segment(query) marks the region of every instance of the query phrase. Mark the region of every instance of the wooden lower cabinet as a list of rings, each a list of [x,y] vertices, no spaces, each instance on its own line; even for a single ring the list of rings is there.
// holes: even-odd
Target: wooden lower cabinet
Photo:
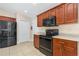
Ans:
[[[63,56],[77,56],[77,53],[76,48],[64,46]]]
[[[77,54],[77,41],[73,41],[64,39],[57,38],[53,38],[51,42],[51,48],[52,46],[51,50],[52,48],[52,54],[51,52],[52,56],[77,56],[78,52]],[[38,50],[39,46],[39,35],[34,35],[34,44],[35,48],[37,48]]]
[[[53,45],[52,51],[52,55],[55,56],[77,56],[77,42],[75,41],[66,40],[57,38],[53,38],[52,42],[53,41],[52,47]]]
[[[53,56],[62,56],[62,48],[60,44],[58,45],[53,46]]]
[[[34,35],[34,44],[35,48],[39,48],[39,35]]]

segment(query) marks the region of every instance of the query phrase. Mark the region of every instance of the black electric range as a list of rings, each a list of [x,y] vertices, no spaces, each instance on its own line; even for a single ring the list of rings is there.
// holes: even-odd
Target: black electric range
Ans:
[[[49,56],[51,56],[52,52],[52,47],[51,46],[52,42],[50,41],[54,38],[51,37],[58,35],[59,34],[59,30],[57,29],[50,29],[46,30],[46,35],[40,35],[39,38],[40,38],[39,43],[39,48],[40,52],[41,52],[46,55]]]

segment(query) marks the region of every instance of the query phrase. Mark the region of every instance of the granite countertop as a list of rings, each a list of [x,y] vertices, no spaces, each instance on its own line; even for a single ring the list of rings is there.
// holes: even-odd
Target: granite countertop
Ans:
[[[56,36],[51,36],[54,38],[59,38],[69,40],[75,41],[79,41],[79,36],[77,35],[72,35],[64,34],[60,34]]]

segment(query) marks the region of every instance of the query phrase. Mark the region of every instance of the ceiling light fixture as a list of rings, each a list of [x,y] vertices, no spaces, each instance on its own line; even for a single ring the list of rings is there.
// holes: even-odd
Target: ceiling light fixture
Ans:
[[[23,11],[26,13],[29,11],[25,10]]]

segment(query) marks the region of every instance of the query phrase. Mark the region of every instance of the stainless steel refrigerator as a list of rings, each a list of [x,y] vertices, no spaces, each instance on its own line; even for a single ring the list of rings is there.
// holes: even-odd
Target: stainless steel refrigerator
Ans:
[[[0,21],[0,48],[12,46],[17,44],[17,37],[16,39],[17,35],[16,37],[16,30],[17,32],[16,28],[17,24],[16,22],[6,21]]]

